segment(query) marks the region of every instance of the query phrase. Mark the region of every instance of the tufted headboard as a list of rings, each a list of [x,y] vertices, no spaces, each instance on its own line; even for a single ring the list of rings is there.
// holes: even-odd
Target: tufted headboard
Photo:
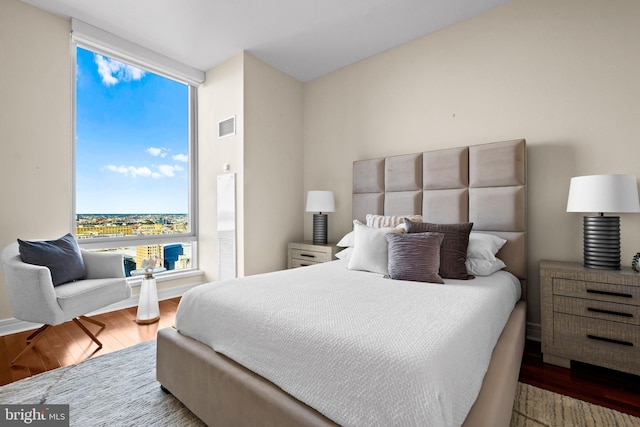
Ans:
[[[526,144],[524,139],[516,140],[358,161],[353,163],[353,218],[365,222],[366,214],[393,215],[422,214],[424,222],[441,223],[473,222],[473,231],[494,234],[508,241],[497,255],[507,264],[506,270],[520,278],[523,284],[523,299],[526,280],[527,267],[526,256]]]

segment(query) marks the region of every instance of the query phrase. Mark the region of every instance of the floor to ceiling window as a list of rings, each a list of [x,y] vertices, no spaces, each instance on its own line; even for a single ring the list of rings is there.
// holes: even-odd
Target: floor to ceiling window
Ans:
[[[130,275],[142,274],[142,260],[153,259],[157,272],[196,268],[197,225],[195,195],[195,103],[196,87],[178,79],[170,78],[77,44],[76,49],[75,124],[75,158],[74,229],[80,245],[88,249],[121,252],[125,259],[125,271]]]

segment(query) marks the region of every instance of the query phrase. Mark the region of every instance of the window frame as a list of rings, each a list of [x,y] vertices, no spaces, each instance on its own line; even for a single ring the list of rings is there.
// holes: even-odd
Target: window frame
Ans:
[[[189,173],[188,186],[188,207],[187,218],[189,226],[189,233],[184,233],[153,235],[113,237],[103,237],[79,239],[78,243],[81,248],[89,250],[177,243],[190,242],[192,246],[191,268],[183,270],[171,270],[160,274],[163,276],[182,275],[186,272],[198,270],[198,242],[199,230],[198,207],[198,182],[197,159],[198,135],[197,86],[192,82],[175,75],[169,71],[165,72],[157,65],[147,66],[144,61],[132,61],[129,55],[124,53],[120,55],[112,48],[102,49],[94,43],[85,43],[72,37],[71,43],[72,59],[72,170],[72,203],[71,230],[75,236],[77,225],[76,198],[76,188],[77,182],[76,171],[77,163],[76,152],[77,146],[76,142],[77,82],[77,47],[81,48],[139,68],[186,85],[188,89],[188,162]]]

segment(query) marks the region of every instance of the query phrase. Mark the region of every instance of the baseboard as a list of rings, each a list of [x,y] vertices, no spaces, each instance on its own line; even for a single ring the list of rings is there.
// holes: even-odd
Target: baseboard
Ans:
[[[526,338],[531,340],[540,342],[541,340],[541,324],[527,323],[526,328]]]
[[[0,320],[0,336],[8,335],[33,329],[39,328],[42,324],[27,322],[13,318]],[[127,299],[123,300],[87,314],[87,316],[91,316],[119,310],[138,306],[139,295],[133,295]],[[183,295],[188,290],[203,283],[199,283],[183,285],[165,289],[158,289],[158,300],[164,300],[179,297]]]

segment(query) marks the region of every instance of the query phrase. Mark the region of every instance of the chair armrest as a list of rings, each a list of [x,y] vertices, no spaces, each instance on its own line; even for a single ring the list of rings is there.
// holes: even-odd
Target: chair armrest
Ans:
[[[103,252],[92,252],[87,250],[81,249],[81,252],[87,272],[87,279],[114,278],[125,278],[123,255],[117,253]]]
[[[10,250],[3,251],[2,257],[5,282],[10,304],[15,318],[31,322],[55,325],[64,322],[64,315],[58,303],[53,284],[50,271],[47,267],[23,263],[16,249],[15,254]]]

